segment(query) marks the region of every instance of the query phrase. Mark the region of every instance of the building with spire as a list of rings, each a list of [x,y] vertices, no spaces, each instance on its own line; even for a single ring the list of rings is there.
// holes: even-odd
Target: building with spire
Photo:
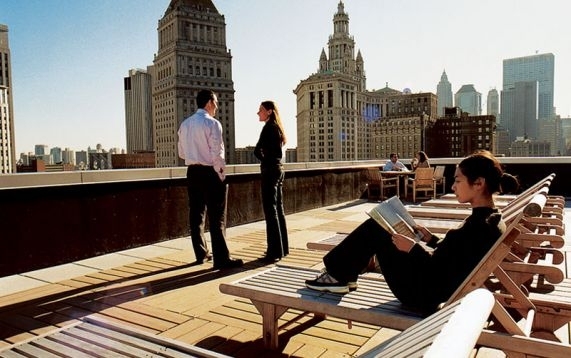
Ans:
[[[337,11],[333,17],[333,34],[329,36],[327,51],[321,49],[318,71],[300,82],[294,90],[297,100],[297,160],[301,162],[313,162],[359,160],[387,158],[390,151],[396,151],[405,156],[410,157],[422,147],[420,123],[426,124],[436,113],[437,96],[429,92],[414,94],[408,89],[402,92],[388,87],[379,90],[367,91],[366,86],[366,77],[363,57],[359,49],[355,55],[355,41],[349,30],[349,16],[345,11],[343,1],[339,1]]]
[[[0,174],[15,173],[16,169],[15,140],[13,107],[12,88],[11,63],[10,51],[8,37],[8,26],[0,24]]]
[[[454,106],[453,101],[453,95],[451,83],[449,81],[446,73],[444,69],[440,81],[437,86],[438,109],[437,113],[438,117],[443,117],[445,113],[445,108],[450,108]]]
[[[171,0],[163,16],[158,22],[158,51],[150,68],[152,79],[152,96],[154,147],[158,167],[176,166],[185,164],[178,158],[177,141],[177,133],[181,122],[197,110],[195,99],[198,92],[204,89],[211,89],[218,95],[219,107],[216,117],[222,123],[226,162],[234,164],[235,138],[234,86],[232,78],[231,52],[226,48],[226,26],[224,16],[218,12],[211,0]]]

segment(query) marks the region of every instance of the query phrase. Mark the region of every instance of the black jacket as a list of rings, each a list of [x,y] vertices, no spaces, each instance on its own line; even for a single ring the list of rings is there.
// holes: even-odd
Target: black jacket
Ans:
[[[282,156],[282,145],[281,132],[279,126],[274,121],[268,120],[262,129],[258,142],[255,147],[254,154],[261,162],[261,166],[262,168],[281,164]]]

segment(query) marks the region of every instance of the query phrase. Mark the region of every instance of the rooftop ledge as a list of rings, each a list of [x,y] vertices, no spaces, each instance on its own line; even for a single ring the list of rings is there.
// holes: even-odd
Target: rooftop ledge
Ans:
[[[178,167],[139,169],[123,169],[111,170],[34,173],[0,174],[0,189],[10,189],[57,186],[135,181],[179,179],[186,177],[186,167]],[[379,167],[383,165],[386,160],[366,160],[360,161],[312,162],[290,163],[283,164],[286,172],[299,172],[313,170],[333,170],[337,169]],[[548,165],[571,164],[571,157],[500,157],[500,161],[509,168],[509,164],[526,165]],[[226,172],[228,176],[236,176],[259,173],[259,164],[247,164],[245,165],[227,165]],[[462,158],[430,158],[431,165],[456,165]],[[406,164],[410,164],[410,159],[401,159]]]

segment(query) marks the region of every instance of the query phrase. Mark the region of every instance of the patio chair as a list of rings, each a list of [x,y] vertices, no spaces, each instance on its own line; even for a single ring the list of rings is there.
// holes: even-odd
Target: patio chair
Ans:
[[[446,192],[446,179],[444,175],[445,170],[445,166],[436,166],[434,170],[434,178],[436,186],[437,187],[442,184],[442,194],[444,195]]]
[[[412,198],[413,202],[416,202],[417,192],[424,192],[427,197],[430,192],[432,192],[432,198],[435,199],[436,197],[436,182],[434,178],[434,168],[416,168],[414,178],[409,178],[407,185],[412,189]]]
[[[390,177],[383,176],[380,170],[376,168],[372,168],[367,171],[368,184],[367,189],[368,200],[382,200],[389,196],[385,194],[385,190],[390,190],[395,189],[397,197],[399,194],[399,180],[398,176],[394,176]]]

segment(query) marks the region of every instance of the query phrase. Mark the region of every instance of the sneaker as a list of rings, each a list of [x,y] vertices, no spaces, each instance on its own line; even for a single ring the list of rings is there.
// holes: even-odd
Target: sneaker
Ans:
[[[357,290],[358,286],[357,282],[355,281],[349,281],[347,284],[349,291],[353,291]]]
[[[324,271],[317,278],[313,280],[306,280],[305,282],[307,287],[311,289],[324,292],[341,293],[349,293],[349,286],[345,283],[341,283],[331,276],[328,272]]]

